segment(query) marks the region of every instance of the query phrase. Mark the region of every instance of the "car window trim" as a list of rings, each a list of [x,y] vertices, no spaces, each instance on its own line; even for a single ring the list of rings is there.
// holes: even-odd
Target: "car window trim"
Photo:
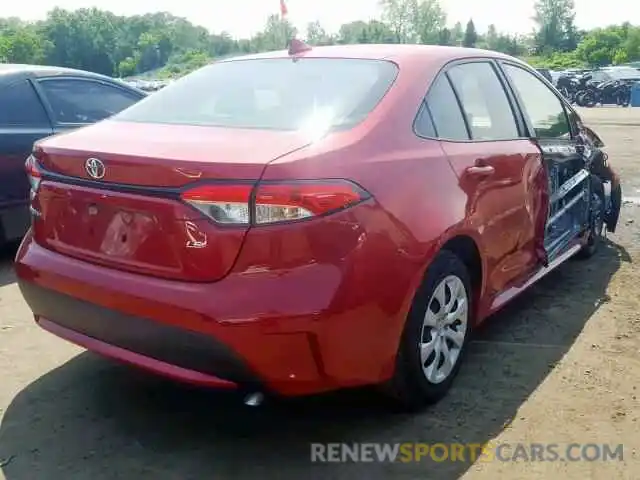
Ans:
[[[528,129],[526,123],[524,112],[523,112],[506,74],[496,59],[494,59],[493,66],[501,82],[507,96],[509,100],[512,111],[517,124],[518,132],[520,138],[528,138]]]
[[[454,59],[444,64],[433,77],[417,111],[413,123],[413,131],[416,136],[422,139],[429,140],[437,140],[450,143],[476,143],[499,142],[507,142],[520,141],[527,138],[527,131],[526,124],[522,118],[522,125],[521,125],[517,114],[519,107],[517,103],[517,99],[509,94],[508,83],[502,80],[499,67],[496,62],[501,59],[496,57],[486,56],[474,56]],[[448,74],[449,70],[458,65],[469,64],[472,63],[489,63],[497,77],[501,85],[509,103],[514,117],[519,136],[514,138],[496,139],[475,139],[471,138],[471,133],[466,114],[462,107],[459,95]],[[448,81],[453,91],[463,118],[469,139],[464,140],[460,139],[448,139],[439,136],[433,117],[430,110],[427,106],[427,100],[433,86],[442,75],[446,75]],[[433,124],[436,135],[436,138],[419,134],[416,128],[416,123],[423,108],[427,108]]]
[[[513,61],[501,59],[498,63],[513,94],[517,101],[518,105],[527,127],[529,138],[538,139],[535,129],[527,112],[522,99],[519,93],[513,84],[512,80],[504,69],[504,65],[508,65],[520,69],[532,75],[542,82],[559,101],[563,109],[571,135],[570,140],[575,140],[577,133],[577,126],[574,126],[568,113],[568,105],[566,101],[553,85],[552,85],[540,74],[531,67]],[[575,110],[570,110],[577,114]]]
[[[456,100],[457,105],[463,119],[464,124],[468,139],[470,141],[474,140],[472,135],[471,126],[469,122],[469,119],[465,111],[461,98],[461,96],[452,79],[449,73],[450,68],[445,71],[443,75],[446,79],[448,84],[452,91]]]
[[[136,91],[128,89],[116,83],[101,79],[87,77],[67,75],[55,75],[53,76],[39,77],[32,80],[34,87],[41,98],[51,122],[52,126],[79,127],[93,124],[94,122],[61,122],[57,121],[55,114],[44,89],[42,83],[55,80],[61,80],[80,81],[96,83],[119,90],[134,97],[138,97],[138,101],[144,99],[145,95],[139,95]]]
[[[47,123],[42,125],[36,125],[10,124],[4,125],[0,124],[0,128],[39,128],[46,127],[52,130],[53,124],[48,108],[40,94],[40,93],[31,80],[30,76],[21,76],[10,80],[5,84],[0,85],[0,90],[11,87],[21,82],[26,82],[35,94],[35,98],[40,104],[44,112]]]

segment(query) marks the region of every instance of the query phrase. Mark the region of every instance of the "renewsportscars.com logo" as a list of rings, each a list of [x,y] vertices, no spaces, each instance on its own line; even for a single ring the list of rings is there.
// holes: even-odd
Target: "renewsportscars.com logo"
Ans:
[[[571,443],[567,444],[551,443],[521,443],[453,444],[437,443],[433,444],[423,443],[359,443],[353,444],[331,443],[311,443],[310,453],[312,462],[343,463],[363,462],[386,463],[404,463],[425,461],[446,462],[465,462],[488,461],[511,462],[569,462],[624,461],[624,448],[623,444]]]

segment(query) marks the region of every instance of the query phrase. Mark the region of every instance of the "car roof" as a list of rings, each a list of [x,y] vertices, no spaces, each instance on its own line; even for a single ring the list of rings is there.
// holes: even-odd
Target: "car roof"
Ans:
[[[103,80],[114,81],[112,78],[99,74],[82,70],[63,67],[37,65],[19,64],[0,64],[0,82],[20,76],[31,75],[38,77],[45,77],[63,75],[69,75],[85,77],[99,79]]]
[[[28,76],[41,77],[69,76],[80,77],[108,82],[146,96],[146,93],[124,81],[96,73],[82,70],[63,67],[36,65],[20,64],[0,64],[0,85],[6,85],[15,80],[19,80]]]
[[[477,57],[489,57],[516,60],[512,57],[493,51],[471,48],[430,45],[406,44],[353,44],[350,45],[320,46],[299,54],[295,57],[316,58],[339,58],[385,60],[390,60],[399,64],[409,61],[422,61],[444,63],[458,59]],[[224,59],[219,62],[274,58],[291,58],[287,50],[262,53]]]

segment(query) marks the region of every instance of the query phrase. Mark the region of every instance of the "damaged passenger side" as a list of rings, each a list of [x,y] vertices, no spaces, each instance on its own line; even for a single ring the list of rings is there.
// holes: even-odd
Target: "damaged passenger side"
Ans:
[[[564,253],[578,244],[582,245],[579,255],[586,257],[593,255],[605,230],[615,232],[622,198],[619,180],[608,166],[606,153],[602,151],[604,143],[594,132],[583,124],[578,114],[544,81],[517,65],[505,64],[504,69],[523,108],[522,112],[531,139],[541,150],[542,160],[548,183],[548,207],[542,248],[539,247],[542,263],[547,266]]]
[[[618,180],[607,165],[607,154],[600,149],[605,145],[592,131],[577,122],[578,131],[572,144],[550,140],[538,140],[543,156],[543,160],[549,181],[549,212],[545,231],[544,246],[548,262],[552,261],[578,239],[584,240],[585,244],[580,256],[590,256],[595,252],[596,244],[605,231],[615,232],[620,209],[621,189]]]

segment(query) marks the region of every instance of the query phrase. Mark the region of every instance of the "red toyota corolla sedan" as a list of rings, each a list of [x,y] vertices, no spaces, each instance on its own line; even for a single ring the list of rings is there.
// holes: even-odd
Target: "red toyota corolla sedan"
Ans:
[[[616,230],[622,192],[598,137],[540,74],[516,59],[493,52],[447,47],[404,45],[359,45],[301,49],[233,59],[204,67],[104,122],[38,142],[26,164],[31,182],[32,227],[17,253],[16,266],[21,290],[41,328],[91,350],[185,382],[255,394],[301,395],[360,385],[378,385],[403,405],[416,408],[441,398],[455,378],[473,328],[546,273],[574,255],[593,255],[604,229]]]

